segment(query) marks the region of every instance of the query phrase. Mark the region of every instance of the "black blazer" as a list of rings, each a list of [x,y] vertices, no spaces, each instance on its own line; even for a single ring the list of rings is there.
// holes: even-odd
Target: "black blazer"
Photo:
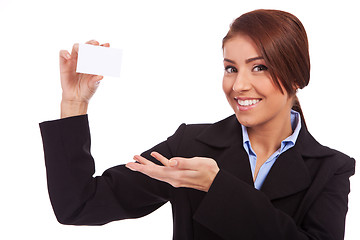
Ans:
[[[150,160],[150,151],[157,151],[169,158],[174,156],[189,157],[199,156],[212,158],[216,160],[220,170],[207,193],[187,188],[175,188],[168,184],[150,178],[140,173],[131,171],[122,165],[111,168],[105,171],[102,176],[92,177],[95,170],[94,162],[90,152],[90,134],[87,115],[40,123],[43,141],[50,199],[59,223],[77,225],[101,225],[115,220],[140,217],[150,213],[169,201],[172,205],[174,224],[173,240],[194,239],[210,240],[215,239],[263,239],[286,240],[311,239],[324,240],[343,239],[345,218],[347,212],[348,194],[350,190],[349,177],[354,174],[355,161],[342,153],[320,145],[310,134],[304,126],[301,130],[295,146],[279,156],[269,173],[260,191],[254,188],[248,157],[243,147],[241,126],[234,115],[214,124],[181,125],[173,136],[142,154]]]

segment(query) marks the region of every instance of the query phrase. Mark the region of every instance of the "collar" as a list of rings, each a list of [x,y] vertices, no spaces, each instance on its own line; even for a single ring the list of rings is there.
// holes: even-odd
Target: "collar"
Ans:
[[[270,199],[275,199],[291,195],[307,188],[311,182],[311,176],[308,167],[305,163],[307,158],[320,158],[334,154],[334,152],[318,143],[310,134],[302,121],[302,127],[299,131],[299,134],[294,147],[281,154],[274,164],[265,181],[261,189]],[[246,152],[242,146],[243,140],[241,124],[237,121],[236,116],[233,115],[225,119],[216,123],[209,125],[197,136],[197,140],[212,147],[224,152],[227,156],[222,159],[222,169],[234,175],[251,185],[253,182],[248,161],[241,161],[239,160],[247,157]],[[240,159],[235,162],[234,159]],[[230,148],[225,150],[224,148]]]
[[[280,154],[295,145],[297,139],[301,128],[301,118],[299,113],[291,109],[291,116],[290,114],[291,120],[291,124],[293,132],[292,135],[289,136],[281,142],[281,146],[279,150]],[[251,152],[251,154],[255,155],[251,147],[251,145],[247,130],[247,129],[248,128],[243,125],[241,125],[242,129],[243,143],[243,145],[249,156]]]
[[[240,142],[243,143],[242,126],[238,121],[235,115],[232,115],[224,119],[208,126],[197,136],[197,140],[210,146],[217,148],[224,148],[229,147]],[[297,137],[295,146],[297,150],[302,156],[307,157],[322,157],[334,154],[330,152],[327,147],[323,146],[315,140],[315,139],[308,131],[302,119],[301,120],[301,126]],[[295,131],[298,129],[296,127]]]

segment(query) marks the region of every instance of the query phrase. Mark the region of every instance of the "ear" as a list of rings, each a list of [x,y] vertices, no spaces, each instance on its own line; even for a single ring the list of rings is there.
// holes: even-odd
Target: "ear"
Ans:
[[[298,84],[298,83],[295,82],[292,87],[293,87],[293,90],[295,94],[297,93],[298,89],[301,89]]]

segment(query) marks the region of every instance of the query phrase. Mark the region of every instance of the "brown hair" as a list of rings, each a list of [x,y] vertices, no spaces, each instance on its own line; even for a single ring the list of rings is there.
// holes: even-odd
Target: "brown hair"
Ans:
[[[307,35],[303,25],[297,17],[287,12],[276,10],[265,10],[261,9],[245,13],[233,21],[227,34],[223,39],[223,48],[226,41],[238,34],[244,34],[250,37],[257,46],[263,57],[271,77],[275,84],[283,94],[281,84],[290,96],[294,96],[294,103],[292,109],[300,113],[302,120],[305,121],[299,101],[296,95],[297,88],[301,89],[308,85],[310,77],[310,62]]]

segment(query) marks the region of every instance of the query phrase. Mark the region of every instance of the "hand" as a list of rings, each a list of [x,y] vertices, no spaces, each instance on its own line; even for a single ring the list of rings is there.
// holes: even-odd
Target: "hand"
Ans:
[[[79,44],[74,44],[72,50],[71,54],[66,50],[61,50],[59,54],[60,62],[60,73],[62,92],[61,117],[67,117],[71,116],[84,114],[87,112],[87,108],[89,101],[96,91],[99,84],[99,81],[103,79],[103,76],[95,75],[88,74],[76,73],[77,60],[78,56]],[[99,47],[99,42],[92,40],[85,43],[87,44],[98,45]],[[108,47],[111,45],[108,43],[100,45],[101,46]]]
[[[217,164],[214,160],[210,158],[196,157],[190,158],[174,157],[169,160],[157,152],[153,152],[150,154],[165,166],[160,166],[139,155],[134,156],[134,160],[138,162],[132,162],[125,165],[130,169],[147,175],[152,178],[166,182],[177,188],[180,187],[187,187],[207,192],[209,189],[214,179],[219,171]]]

